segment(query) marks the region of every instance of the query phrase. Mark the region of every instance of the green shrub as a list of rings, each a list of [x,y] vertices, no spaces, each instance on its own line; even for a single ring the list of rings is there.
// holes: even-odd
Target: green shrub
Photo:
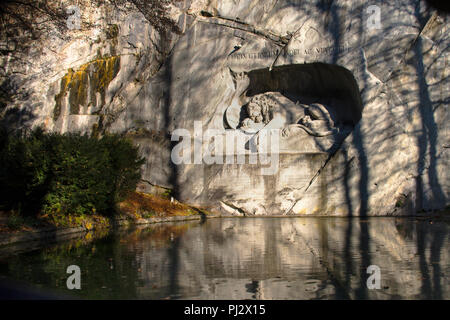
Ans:
[[[47,135],[40,128],[29,132],[24,132],[8,136],[1,147],[0,162],[0,206],[6,209],[22,208],[22,212],[32,214],[39,212],[52,215],[65,214],[79,215],[96,213],[109,214],[114,211],[116,203],[130,191],[134,190],[141,175],[140,168],[144,160],[139,157],[138,150],[130,141],[118,135],[109,135],[99,138],[73,133],[61,135],[53,133]]]
[[[11,136],[6,136],[0,154],[0,206],[8,209],[19,210],[24,213],[28,213],[37,209],[40,199],[45,195],[48,172],[50,168],[49,158],[46,153],[46,149],[48,144],[48,138],[43,134],[42,130],[38,129],[28,134],[22,132]]]

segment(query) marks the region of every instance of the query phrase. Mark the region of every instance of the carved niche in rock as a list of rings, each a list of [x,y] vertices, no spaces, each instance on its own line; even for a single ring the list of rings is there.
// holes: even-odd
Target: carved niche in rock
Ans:
[[[230,69],[230,73],[235,89],[235,93],[229,106],[226,110],[224,116],[225,127],[243,131],[254,136],[253,141],[262,129],[280,129],[282,134],[281,149],[288,151],[303,150],[313,151],[318,148],[323,151],[328,149],[347,135],[360,118],[360,103],[353,91],[336,83],[323,76],[323,74],[340,75],[346,71],[336,66],[320,64],[312,64],[310,65],[296,65],[275,67],[272,71],[263,69],[246,72],[235,72]],[[302,141],[301,146],[298,141]]]

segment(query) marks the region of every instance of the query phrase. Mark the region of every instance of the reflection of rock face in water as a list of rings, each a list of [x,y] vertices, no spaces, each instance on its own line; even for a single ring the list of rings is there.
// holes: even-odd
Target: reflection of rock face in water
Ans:
[[[298,218],[275,219],[271,218],[208,220],[204,225],[193,228],[180,238],[176,245],[176,265],[171,265],[173,248],[155,252],[145,250],[145,243],[141,262],[144,267],[154,265],[151,261],[160,260],[169,262],[165,267],[160,266],[152,271],[155,277],[147,277],[144,271],[142,275],[147,283],[171,281],[171,276],[176,278],[176,292],[169,293],[177,297],[212,299],[305,299],[363,298],[380,299],[403,298],[423,298],[439,294],[441,298],[450,297],[446,271],[450,263],[447,234],[448,226],[441,222],[429,225],[427,221],[418,223],[412,220],[377,219],[365,220]],[[361,279],[366,279],[366,262],[381,267],[381,290],[368,290],[364,285],[361,289]],[[417,243],[424,235],[428,237],[422,253],[417,248]],[[406,237],[398,230],[402,228],[411,229],[412,237]],[[435,258],[439,250],[439,258],[434,262],[427,257],[434,249]],[[361,245],[364,241],[368,243],[368,252],[360,252]],[[421,224],[428,228],[426,235],[420,233]],[[423,283],[423,276],[431,283],[428,289]],[[425,264],[430,272],[424,275],[421,270]],[[144,297],[147,291],[146,287],[139,290]],[[432,266],[432,262],[440,266],[440,271]],[[441,245],[432,249],[440,241]]]
[[[355,219],[333,218],[225,218],[221,219],[208,219],[203,225],[198,222],[154,225],[76,246],[71,243],[8,257],[0,253],[0,277],[4,275],[30,283],[40,283],[45,289],[56,290],[61,278],[61,272],[75,261],[81,267],[83,288],[75,293],[85,298],[160,299],[165,297],[192,299],[363,299],[390,299],[394,298],[411,299],[450,299],[450,288],[448,284],[450,261],[448,231],[448,222],[434,221],[431,225],[428,220],[381,218]],[[381,290],[368,290],[366,284],[368,265],[377,265],[381,272]]]

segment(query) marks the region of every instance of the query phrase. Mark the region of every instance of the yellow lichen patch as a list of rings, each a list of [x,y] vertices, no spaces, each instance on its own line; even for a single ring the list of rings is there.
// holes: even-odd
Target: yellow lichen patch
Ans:
[[[62,100],[64,97],[69,87],[69,85],[71,81],[73,73],[73,69],[71,67],[66,74],[65,74],[61,80],[60,88],[60,92],[55,96],[55,100],[56,104],[54,110],[54,120],[56,120],[59,118],[61,111]]]
[[[96,96],[97,92],[101,94],[101,104],[104,105],[105,103],[105,91],[109,84],[115,77],[119,71],[120,67],[120,57],[116,56],[113,56],[108,58],[103,58],[97,59],[91,62],[92,69],[92,73],[90,75],[90,82],[89,82],[91,93],[91,97],[90,102],[95,106],[97,105]]]
[[[80,110],[80,106],[86,106],[90,101],[95,107],[97,104],[96,97],[96,93],[101,93],[101,104],[105,105],[105,92],[108,86],[118,73],[120,68],[120,56],[114,56],[110,57],[104,57],[96,59],[80,66],[76,72],[70,68],[61,80],[60,91],[55,97],[54,120],[58,119],[61,113],[63,98],[69,93],[70,114],[79,114]],[[90,97],[89,102],[87,101],[88,96]]]
[[[87,92],[86,88],[88,84],[88,74],[86,71],[86,67],[81,67],[78,71],[74,72],[72,76],[69,96],[70,112],[72,114],[79,114],[79,109],[80,105],[86,105],[87,97]]]

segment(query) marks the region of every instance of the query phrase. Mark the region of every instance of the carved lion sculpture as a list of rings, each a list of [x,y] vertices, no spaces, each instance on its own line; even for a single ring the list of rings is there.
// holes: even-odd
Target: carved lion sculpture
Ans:
[[[338,133],[339,129],[335,124],[330,115],[329,111],[321,104],[317,103],[313,103],[306,108],[305,115],[300,118],[294,123],[283,129],[282,134],[285,138],[289,136],[298,128],[302,129],[309,134],[318,137],[320,137],[332,135]]]
[[[301,117],[297,119],[294,123],[283,128],[282,133],[283,137],[286,137],[297,134],[301,132],[305,132],[311,136],[320,137],[328,136],[336,134],[340,132],[340,125],[336,125],[331,116],[329,111],[324,105],[317,103],[313,103],[309,105],[299,105],[304,107],[304,112]],[[245,109],[248,117],[241,121],[240,126],[243,130],[252,129],[260,129],[269,123],[274,118],[274,114],[278,112],[280,102],[276,98],[273,93],[266,92],[252,97]]]

